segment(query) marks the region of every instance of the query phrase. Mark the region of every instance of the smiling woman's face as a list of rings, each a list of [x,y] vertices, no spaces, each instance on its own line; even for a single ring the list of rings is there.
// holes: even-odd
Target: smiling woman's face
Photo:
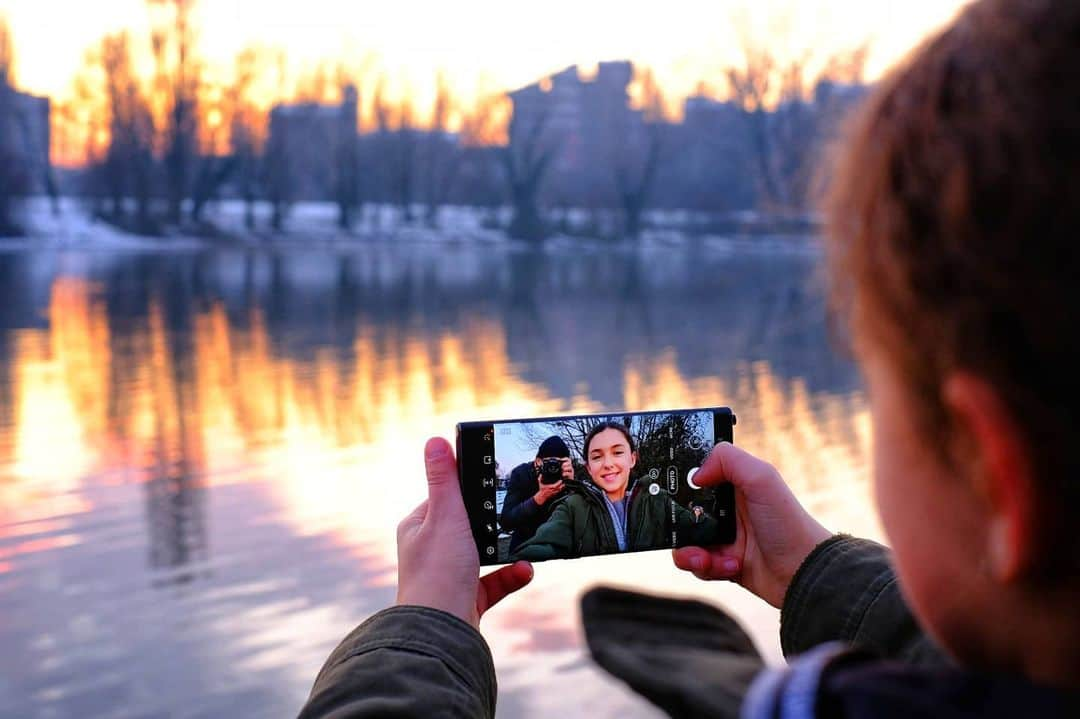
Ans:
[[[608,496],[613,501],[620,501],[625,495],[631,472],[636,463],[636,453],[632,452],[625,436],[618,430],[609,428],[597,433],[590,442],[587,451],[587,469],[592,479]]]

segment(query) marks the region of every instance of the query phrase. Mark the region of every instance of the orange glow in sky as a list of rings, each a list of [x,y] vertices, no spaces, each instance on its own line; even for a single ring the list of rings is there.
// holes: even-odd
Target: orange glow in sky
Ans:
[[[722,90],[722,69],[739,54],[732,19],[743,18],[757,40],[765,42],[782,56],[810,49],[820,56],[870,41],[869,78],[875,77],[966,3],[955,0],[806,0],[798,3],[791,0],[668,0],[662,3],[615,0],[549,0],[543,3],[510,3],[498,0],[398,0],[382,2],[345,2],[334,0],[200,0],[196,10],[200,46],[211,74],[224,75],[238,51],[250,44],[282,49],[289,59],[289,72],[300,73],[322,61],[340,62],[388,76],[391,94],[412,96],[421,108],[430,100],[438,71],[444,71],[458,94],[470,99],[479,92],[517,87],[574,63],[588,67],[598,61],[625,58],[653,67],[669,96],[684,97],[701,81]],[[149,17],[146,0],[0,0],[0,14],[6,16],[15,36],[18,83],[25,89],[63,99],[85,54],[104,34],[126,28],[145,37]]]

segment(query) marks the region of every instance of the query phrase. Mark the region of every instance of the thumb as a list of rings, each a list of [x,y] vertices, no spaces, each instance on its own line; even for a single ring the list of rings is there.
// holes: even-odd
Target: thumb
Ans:
[[[428,483],[428,498],[433,512],[438,515],[455,505],[462,506],[461,493],[456,464],[451,446],[444,438],[430,438],[425,446],[425,464]]]

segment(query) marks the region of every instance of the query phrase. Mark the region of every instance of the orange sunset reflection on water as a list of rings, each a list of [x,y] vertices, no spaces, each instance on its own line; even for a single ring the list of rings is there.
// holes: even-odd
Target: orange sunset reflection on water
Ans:
[[[451,435],[458,420],[616,409],[579,381],[570,395],[556,391],[520,362],[505,317],[479,309],[437,328],[360,313],[349,321],[347,341],[293,343],[276,332],[266,306],[211,297],[177,307],[163,292],[148,291],[146,305],[127,315],[110,308],[108,283],[62,271],[50,280],[39,325],[6,330],[0,362],[0,586],[14,612],[0,623],[0,637],[20,626],[48,626],[50,611],[65,612],[65,592],[96,598],[109,609],[82,608],[91,626],[110,627],[112,613],[145,616],[168,631],[190,626],[201,643],[191,655],[232,662],[281,687],[279,701],[299,704],[327,652],[353,625],[392,599],[396,562],[395,525],[425,495],[420,448],[431,434]],[[730,404],[740,416],[735,441],[776,464],[803,499],[832,528],[880,538],[866,476],[870,430],[865,401],[858,388],[836,392],[811,387],[802,377],[780,375],[768,359],[745,359],[716,374],[688,373],[680,360],[688,350],[667,345],[654,352],[629,352],[611,368],[627,410]],[[654,714],[588,664],[582,651],[576,597],[590,584],[606,582],[715,600],[737,611],[771,661],[778,661],[777,612],[735,587],[703,583],[673,570],[666,551],[646,554],[540,565],[533,585],[492,612],[483,627],[499,667],[501,712],[508,716],[567,711],[565,694],[546,690],[551,681],[574,681],[574,715]],[[117,664],[139,662],[139,653],[116,638]],[[162,678],[151,667],[138,670],[144,687]],[[32,607],[45,596],[53,609]],[[43,638],[28,638],[37,653]],[[187,691],[202,691],[192,678]]]

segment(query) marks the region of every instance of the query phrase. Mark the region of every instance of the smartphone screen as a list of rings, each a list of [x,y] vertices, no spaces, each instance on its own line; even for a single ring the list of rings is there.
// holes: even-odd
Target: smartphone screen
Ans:
[[[735,537],[734,491],[730,484],[703,488],[694,483],[694,475],[716,442],[733,440],[734,415],[728,407],[645,412],[584,415],[460,423],[457,428],[458,469],[462,492],[482,564],[501,564],[521,559],[540,561],[697,545],[704,546],[731,543]]]

